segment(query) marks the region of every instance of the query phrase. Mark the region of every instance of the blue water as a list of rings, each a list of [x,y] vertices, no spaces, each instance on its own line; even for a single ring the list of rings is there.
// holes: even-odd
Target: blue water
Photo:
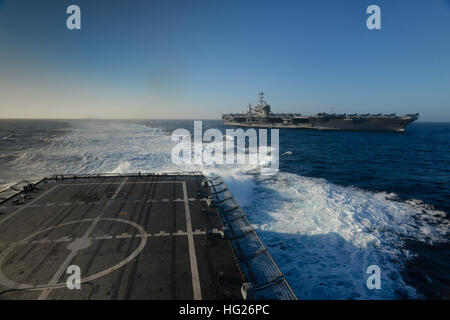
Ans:
[[[290,172],[304,176],[326,179],[331,182],[341,185],[359,187],[365,190],[392,192],[405,199],[418,199],[450,213],[450,123],[414,123],[409,126],[405,132],[401,133],[369,132],[346,132],[302,130],[283,130],[280,134],[280,152],[293,151],[293,155],[281,159],[280,167],[282,171]]]
[[[179,168],[171,163],[170,153],[174,144],[170,140],[171,131],[178,128],[186,128],[193,132],[193,122],[186,120],[116,120],[65,120],[51,121],[0,120],[0,189],[22,179],[37,179],[57,173],[142,172],[156,172],[203,169],[205,173],[222,175],[298,296],[305,299],[393,299],[450,298],[450,251],[449,240],[450,186],[450,124],[426,123],[413,123],[402,133],[317,131],[309,130],[280,130],[280,173],[274,176],[260,176],[244,166],[233,168],[212,167],[198,168],[189,167]],[[382,289],[370,291],[366,286],[366,267],[372,264],[379,265],[382,271]],[[203,121],[203,127],[225,129],[219,121]]]

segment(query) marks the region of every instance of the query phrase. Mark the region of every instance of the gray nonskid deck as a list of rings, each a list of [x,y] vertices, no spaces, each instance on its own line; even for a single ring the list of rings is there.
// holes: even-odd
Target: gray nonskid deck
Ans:
[[[180,175],[168,176],[144,176],[116,177],[99,177],[50,180],[40,183],[31,194],[32,198],[19,205],[14,205],[9,201],[0,206],[0,299],[213,299],[242,298],[240,288],[243,280],[228,240],[221,237],[222,226],[216,209],[206,206],[207,189],[202,187],[203,176]],[[69,290],[65,284],[69,276],[66,272],[68,265],[77,265],[81,268],[82,285],[80,290]]]

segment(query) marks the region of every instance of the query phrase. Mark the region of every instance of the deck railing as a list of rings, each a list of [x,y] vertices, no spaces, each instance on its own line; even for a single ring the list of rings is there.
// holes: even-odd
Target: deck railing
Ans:
[[[245,278],[251,285],[251,293],[254,299],[265,299],[296,300],[297,297],[256,232],[239,205],[229,190],[222,178],[218,177],[209,179],[208,183],[214,203],[219,211],[224,228],[224,236],[229,239],[234,252]]]

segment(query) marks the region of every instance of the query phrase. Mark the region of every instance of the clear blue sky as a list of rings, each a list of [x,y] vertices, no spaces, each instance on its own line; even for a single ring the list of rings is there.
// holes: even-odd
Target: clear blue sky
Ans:
[[[0,0],[0,118],[24,117],[65,118],[103,117],[110,118],[219,118],[222,112],[245,112],[247,103],[256,101],[257,90],[263,89],[274,112],[299,112],[307,114],[333,110],[338,113],[421,113],[421,121],[450,121],[450,0],[408,1],[371,1],[357,0],[301,1],[191,0],[169,1],[58,0],[50,1]],[[81,6],[82,30],[70,31],[66,28],[66,9],[71,3]],[[366,9],[371,3],[381,6],[382,30],[366,29]]]

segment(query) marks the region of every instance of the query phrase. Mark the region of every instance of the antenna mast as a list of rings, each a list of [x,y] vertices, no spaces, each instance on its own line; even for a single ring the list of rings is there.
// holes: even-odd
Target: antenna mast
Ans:
[[[259,97],[259,102],[261,106],[265,105],[264,97],[264,93],[263,91],[259,91],[258,93]]]

